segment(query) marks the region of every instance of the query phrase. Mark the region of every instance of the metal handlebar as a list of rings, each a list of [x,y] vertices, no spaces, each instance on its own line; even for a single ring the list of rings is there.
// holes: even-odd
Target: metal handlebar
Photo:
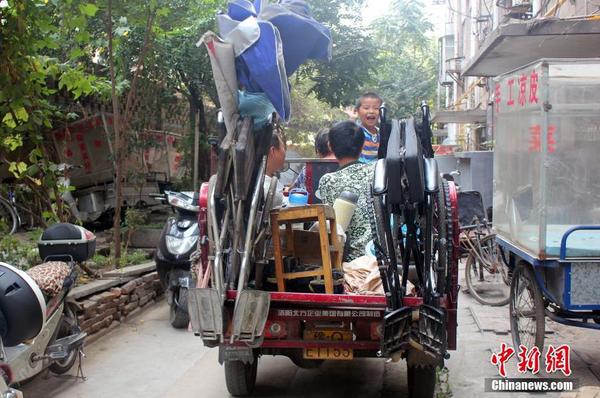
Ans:
[[[582,226],[576,226],[569,229],[564,233],[561,239],[560,252],[559,260],[566,260],[566,252],[567,248],[566,245],[568,237],[574,232],[578,231],[589,230],[600,230],[600,225],[584,225]]]

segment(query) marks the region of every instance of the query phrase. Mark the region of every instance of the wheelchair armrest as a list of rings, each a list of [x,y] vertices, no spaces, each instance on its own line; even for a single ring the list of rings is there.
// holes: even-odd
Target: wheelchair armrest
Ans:
[[[372,192],[374,196],[386,194],[387,190],[387,183],[386,168],[385,159],[380,159],[376,162],[375,166],[373,179]]]

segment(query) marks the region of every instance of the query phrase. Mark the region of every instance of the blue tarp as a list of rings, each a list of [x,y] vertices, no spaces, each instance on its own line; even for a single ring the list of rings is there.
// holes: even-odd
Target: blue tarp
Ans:
[[[304,0],[283,0],[276,4],[270,4],[263,0],[250,1],[246,0],[235,0],[228,3],[227,13],[218,15],[220,33],[223,39],[232,43],[236,53],[236,72],[239,85],[245,90],[251,93],[264,93],[282,119],[289,120],[291,113],[291,102],[288,79],[307,59],[329,59],[331,52],[331,38],[329,29],[313,19],[308,6]]]

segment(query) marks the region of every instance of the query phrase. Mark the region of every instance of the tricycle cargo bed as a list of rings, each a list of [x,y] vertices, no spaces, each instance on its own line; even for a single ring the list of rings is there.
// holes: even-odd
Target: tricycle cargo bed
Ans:
[[[278,303],[301,306],[342,307],[369,308],[375,308],[383,311],[386,307],[386,300],[384,295],[360,295],[338,294],[304,293],[280,292],[270,292],[272,306]],[[404,304],[411,307],[417,307],[423,303],[422,297],[404,297]],[[227,292],[227,300],[235,300],[237,291],[231,290]],[[445,308],[445,300],[442,304]]]
[[[264,331],[264,339],[260,345],[263,352],[267,349],[280,350],[306,348],[333,347],[355,350],[355,356],[374,357],[381,348],[382,328],[382,321],[386,313],[386,296],[376,295],[324,294],[314,293],[270,292],[270,307]],[[338,341],[326,336],[327,340],[311,338],[305,335],[309,325],[327,330],[344,325],[348,328],[351,323],[354,336],[351,340]],[[404,305],[415,309],[415,314],[423,302],[422,297],[404,297],[403,301]],[[455,350],[455,323],[449,322],[448,333],[449,339],[448,349]],[[237,291],[231,290],[227,293],[226,309],[232,314]],[[447,307],[447,301],[444,297],[440,302],[440,306],[445,309],[450,319],[454,319],[456,309]],[[226,332],[225,345],[228,345],[230,334]],[[241,342],[236,342],[232,345],[246,345]]]

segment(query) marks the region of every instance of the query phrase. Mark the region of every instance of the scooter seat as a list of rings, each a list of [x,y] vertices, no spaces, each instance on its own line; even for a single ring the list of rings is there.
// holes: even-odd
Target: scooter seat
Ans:
[[[33,267],[25,272],[33,279],[44,294],[49,297],[54,297],[62,290],[71,272],[70,268],[66,263],[58,261],[49,261]]]

